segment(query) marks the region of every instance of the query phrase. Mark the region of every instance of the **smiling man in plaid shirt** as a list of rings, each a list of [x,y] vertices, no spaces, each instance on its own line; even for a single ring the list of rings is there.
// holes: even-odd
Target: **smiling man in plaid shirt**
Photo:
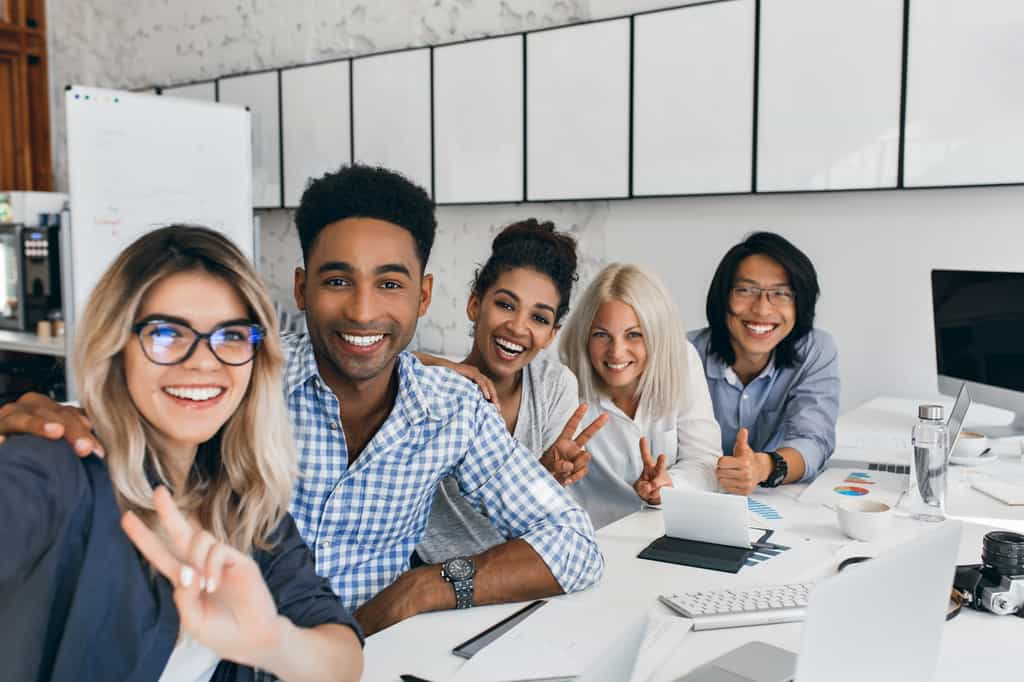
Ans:
[[[436,229],[433,204],[424,191],[393,171],[357,165],[327,175],[309,184],[296,215],[305,268],[296,268],[295,297],[307,318],[309,334],[284,338],[290,352],[284,380],[286,398],[299,448],[300,475],[290,511],[316,558],[317,567],[368,635],[415,614],[434,610],[530,599],[588,588],[599,580],[604,566],[589,518],[529,451],[512,438],[499,414],[474,385],[447,369],[424,366],[406,350],[431,299],[432,276],[424,272]],[[509,540],[474,557],[455,557],[441,565],[410,566],[410,557],[423,535],[439,480],[454,475],[465,498],[484,513]],[[68,440],[83,457],[98,448],[88,423],[76,409],[63,408],[44,396],[30,394],[0,410],[0,434],[24,432]]]
[[[296,216],[305,267],[296,269],[295,297],[307,318],[309,335],[286,338],[291,351],[285,378],[286,398],[299,445],[301,474],[291,510],[299,529],[315,553],[318,572],[326,577],[369,634],[419,612],[526,599],[589,588],[599,579],[604,565],[588,517],[532,455],[510,435],[499,413],[470,382],[445,369],[425,366],[404,350],[413,338],[418,318],[426,313],[431,298],[432,276],[424,272],[436,229],[432,202],[424,191],[398,174],[379,168],[352,166],[313,181],[304,194]],[[453,474],[467,500],[481,509],[509,541],[455,565],[409,567],[410,556],[424,533],[438,481]]]

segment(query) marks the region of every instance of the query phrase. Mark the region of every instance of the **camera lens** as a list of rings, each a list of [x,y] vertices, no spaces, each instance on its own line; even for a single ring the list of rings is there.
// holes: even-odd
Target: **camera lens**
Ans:
[[[993,531],[986,534],[983,539],[982,560],[985,566],[992,569],[1004,576],[1024,576],[1024,535],[1006,531]]]

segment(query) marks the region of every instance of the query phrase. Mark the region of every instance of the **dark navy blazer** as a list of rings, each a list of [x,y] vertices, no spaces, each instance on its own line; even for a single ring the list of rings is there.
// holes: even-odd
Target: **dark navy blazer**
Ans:
[[[179,622],[170,584],[161,576],[154,576],[120,527],[120,514],[105,464],[95,457],[79,459],[68,444],[30,436],[12,436],[0,446],[0,682],[36,680],[159,680],[178,637]],[[332,622],[351,626],[362,642],[360,629],[331,590],[328,582],[316,575],[313,557],[288,515],[273,533],[274,549],[253,553],[280,613],[302,628]],[[253,670],[223,660],[212,680],[252,680]]]

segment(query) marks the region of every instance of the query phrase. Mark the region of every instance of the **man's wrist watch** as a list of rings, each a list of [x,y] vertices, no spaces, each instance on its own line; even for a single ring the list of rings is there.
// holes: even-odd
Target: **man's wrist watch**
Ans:
[[[784,457],[776,452],[768,452],[767,454],[772,460],[772,469],[767,479],[759,483],[760,487],[771,488],[777,487],[784,482],[788,474],[788,465]]]
[[[444,580],[452,585],[456,599],[456,609],[462,609],[472,607],[474,584],[473,580],[476,572],[475,561],[470,557],[459,557],[449,559],[442,564],[441,576]]]

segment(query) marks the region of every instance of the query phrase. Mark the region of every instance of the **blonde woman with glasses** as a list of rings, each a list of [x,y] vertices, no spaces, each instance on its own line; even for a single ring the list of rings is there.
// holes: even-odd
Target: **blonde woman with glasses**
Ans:
[[[93,290],[78,327],[73,362],[82,403],[107,457],[79,458],[68,444],[32,436],[11,436],[0,447],[0,596],[0,622],[7,624],[0,648],[8,679],[247,680],[257,667],[290,680],[357,680],[362,670],[361,634],[325,581],[316,575],[313,558],[287,511],[295,469],[295,454],[281,390],[282,353],[272,304],[247,259],[225,238],[205,228],[172,225],[141,237],[121,254]]]
[[[583,295],[562,334],[561,351],[563,362],[577,375],[582,401],[592,406],[585,420],[607,411],[610,421],[587,444],[591,459],[588,475],[568,489],[590,515],[596,529],[649,505],[661,504],[660,489],[667,486],[717,490],[715,468],[719,454],[720,436],[699,356],[685,337],[683,324],[666,288],[654,275],[634,265],[612,264],[602,270]]]

